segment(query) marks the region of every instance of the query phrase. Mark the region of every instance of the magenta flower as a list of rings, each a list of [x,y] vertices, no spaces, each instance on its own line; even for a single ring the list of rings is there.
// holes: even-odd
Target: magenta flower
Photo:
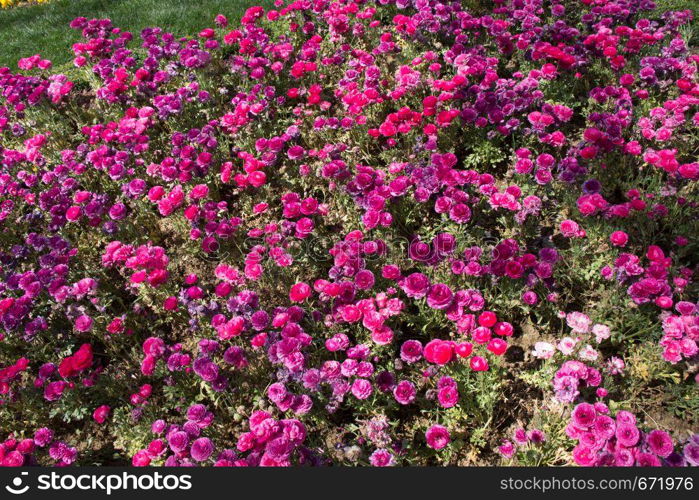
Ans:
[[[413,402],[416,395],[416,391],[414,386],[411,381],[404,380],[399,382],[393,390],[394,398],[395,396],[396,401],[402,405],[407,405]]]
[[[454,407],[458,403],[459,399],[459,393],[456,387],[447,386],[440,389],[438,393],[438,400],[440,404],[443,408],[449,408]]]
[[[393,454],[388,450],[384,449],[377,449],[370,455],[369,460],[371,465],[375,467],[389,467],[395,465],[395,458]]]
[[[427,294],[427,303],[431,308],[441,310],[448,308],[452,302],[453,294],[450,288],[446,284],[438,283],[431,286]]]
[[[193,459],[199,462],[202,462],[206,460],[212,455],[214,450],[214,446],[212,442],[209,438],[203,437],[195,440],[192,444],[190,449],[190,453]]]
[[[436,450],[440,450],[446,447],[450,443],[451,439],[450,433],[447,428],[437,424],[435,424],[429,428],[426,432],[425,436],[428,446]]]
[[[652,452],[660,457],[665,458],[669,456],[674,450],[674,444],[672,439],[667,432],[659,430],[653,430],[646,435],[646,440]]]
[[[406,362],[410,363],[414,363],[418,361],[422,358],[422,345],[419,341],[415,340],[407,340],[402,344],[400,352],[401,359]]]
[[[574,424],[579,427],[585,429],[590,427],[594,423],[596,416],[596,412],[595,407],[591,405],[586,403],[581,403],[575,407],[572,413],[572,419]]]
[[[351,391],[352,393],[357,399],[364,400],[370,397],[373,391],[372,383],[366,379],[356,378],[352,384]]]

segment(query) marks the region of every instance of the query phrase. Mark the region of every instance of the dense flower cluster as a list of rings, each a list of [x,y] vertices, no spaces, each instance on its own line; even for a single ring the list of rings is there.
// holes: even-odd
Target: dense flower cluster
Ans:
[[[593,347],[592,343],[599,345],[611,337],[611,331],[608,326],[601,324],[592,324],[589,316],[580,312],[575,311],[559,315],[565,317],[567,326],[571,329],[574,336],[566,336],[561,338],[555,346],[549,342],[539,341],[534,344],[533,357],[541,359],[553,359],[557,362],[562,362],[556,372],[552,381],[555,398],[564,403],[571,403],[579,397],[583,388],[596,388],[595,393],[599,396],[605,396],[608,392],[602,385],[605,376],[619,375],[623,373],[625,366],[624,360],[616,356],[605,357],[598,348]]]
[[[187,420],[183,425],[173,424],[168,425],[166,421],[160,419],[153,422],[150,428],[154,434],[165,436],[150,442],[146,448],[138,451],[132,459],[132,465],[137,466],[149,466],[153,460],[163,460],[164,466],[190,466],[196,463],[206,462],[213,454],[215,450],[214,444],[210,438],[201,436],[202,430],[210,426],[214,420],[214,416],[203,404],[195,404],[188,408],[186,414]],[[222,450],[218,455],[215,465],[225,464],[236,456],[234,450]]]
[[[40,428],[35,431],[32,438],[17,439],[11,436],[0,444],[0,466],[9,467],[36,466],[40,464],[35,456],[42,454],[47,455],[51,464],[57,466],[68,466],[75,462],[77,457],[77,452],[76,448],[54,438],[54,431],[48,428]]]
[[[37,3],[41,4],[46,3],[50,0],[0,0],[0,8],[9,8],[17,6],[23,4]]]
[[[683,37],[692,12],[658,12],[651,0],[495,0],[491,2],[432,0],[278,0],[272,10],[251,6],[237,24],[220,15],[200,33],[184,38],[152,26],[136,36],[103,19],[74,19],[73,67],[58,74],[41,54],[19,59],[17,69],[0,68],[0,423],[15,435],[0,448],[2,463],[72,463],[94,432],[110,454],[135,465],[278,466],[337,463],[375,466],[486,463],[499,453],[510,459],[560,443],[560,453],[537,455],[539,460],[586,465],[696,464],[696,436],[687,441],[682,458],[674,445],[696,432],[695,374],[699,328],[696,279],[697,131],[699,124],[699,57]],[[603,401],[661,386],[678,397],[664,405],[686,420],[673,438],[660,429],[644,434],[628,413],[618,412],[615,421]],[[545,423],[503,442],[503,422],[530,421],[535,414]],[[49,425],[63,441],[48,437],[25,437]],[[579,442],[575,449],[561,431],[572,410],[568,435]]]
[[[576,406],[572,413],[570,422],[566,428],[567,436],[579,442],[573,451],[573,457],[576,464],[584,466],[659,466],[663,463],[673,466],[693,465],[697,466],[698,451],[697,442],[698,437],[695,433],[681,451],[675,451],[676,444],[668,433],[658,429],[647,432],[639,430],[636,417],[628,411],[618,411],[615,417],[610,416],[609,408],[604,404],[599,402],[594,404],[582,403]]]

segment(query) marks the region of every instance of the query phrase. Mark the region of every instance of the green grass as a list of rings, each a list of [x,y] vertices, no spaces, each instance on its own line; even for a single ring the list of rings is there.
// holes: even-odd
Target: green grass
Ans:
[[[0,66],[16,67],[17,59],[38,53],[53,61],[55,65],[61,65],[71,60],[73,56],[71,46],[80,39],[80,33],[69,28],[70,21],[76,17],[99,18],[110,18],[116,26],[132,32],[137,38],[141,29],[151,26],[157,26],[182,36],[195,34],[203,28],[213,26],[213,19],[218,13],[226,15],[231,23],[237,22],[245,9],[252,5],[272,5],[270,0],[54,0],[49,3],[0,10]]]
[[[681,33],[688,45],[694,49],[698,48],[699,42],[699,10],[697,6],[696,0],[655,0],[656,6],[658,11],[681,11],[688,10],[692,11],[693,19],[690,24],[681,28]]]

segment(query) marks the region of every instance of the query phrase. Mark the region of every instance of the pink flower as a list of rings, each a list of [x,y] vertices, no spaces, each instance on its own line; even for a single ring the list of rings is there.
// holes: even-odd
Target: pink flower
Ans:
[[[301,282],[297,283],[291,287],[289,295],[291,302],[302,302],[306,300],[311,294],[312,289],[308,284]]]
[[[470,360],[470,366],[473,371],[488,371],[489,367],[488,361],[484,358],[480,356],[473,356]]]
[[[394,396],[397,402],[403,405],[407,405],[413,402],[415,398],[416,394],[415,386],[410,381],[404,380],[397,384],[393,391]]]
[[[214,446],[212,441],[209,438],[203,437],[199,438],[192,443],[190,451],[192,458],[198,462],[202,462],[208,459],[212,454],[214,450]]]
[[[609,327],[605,325],[599,324],[595,324],[592,328],[592,332],[595,336],[597,343],[601,343],[603,341],[607,339],[611,336],[611,332]]]
[[[516,447],[512,442],[508,440],[504,440],[500,446],[498,447],[498,451],[503,457],[507,459],[511,459],[514,455],[516,451]]]
[[[563,236],[570,238],[577,236],[579,231],[579,225],[575,221],[571,220],[564,220],[560,225],[560,229]]]
[[[93,413],[93,419],[100,424],[104,423],[108,417],[110,412],[110,407],[107,405],[102,405],[95,409]]]
[[[365,379],[356,378],[353,383],[351,389],[352,394],[359,400],[364,400],[371,396],[373,389],[371,382]]]
[[[566,355],[571,355],[576,345],[578,341],[570,337],[565,337],[557,344],[557,349],[562,353]]]
[[[578,312],[570,312],[566,317],[566,321],[568,325],[574,332],[579,333],[587,333],[590,328],[590,318],[586,315],[582,313]]]
[[[371,465],[375,467],[387,467],[395,465],[395,459],[393,454],[389,450],[383,449],[377,449],[370,455],[369,460]]]
[[[67,220],[73,222],[79,220],[82,214],[82,209],[78,206],[72,206],[67,210],[65,215]]]
[[[625,232],[621,231],[614,231],[610,236],[610,241],[614,246],[621,247],[625,247],[628,241],[628,236]]]
[[[91,317],[86,315],[81,315],[76,319],[75,324],[75,329],[81,332],[85,332],[90,331],[93,321]]]
[[[424,347],[424,356],[427,361],[439,365],[444,365],[453,359],[454,348],[451,342],[445,341],[438,339],[433,339]]]
[[[426,295],[430,284],[429,279],[423,273],[413,273],[405,278],[401,284],[401,287],[410,298],[421,298]]]
[[[552,344],[545,342],[536,342],[532,354],[535,357],[541,359],[550,359],[555,352],[555,348]]]
[[[450,434],[447,428],[441,425],[435,424],[427,430],[425,435],[428,446],[436,450],[440,450],[446,447],[450,443],[451,439]]]
[[[597,413],[593,405],[586,403],[581,403],[575,407],[571,415],[573,423],[580,428],[588,428],[594,423],[595,419]]]
[[[574,460],[577,465],[584,466],[593,466],[597,460],[597,456],[596,452],[592,449],[586,446],[579,444],[574,449],[572,454]]]
[[[430,287],[427,296],[427,303],[429,307],[440,310],[447,309],[451,303],[453,298],[453,293],[449,287],[441,283],[436,283]]]
[[[355,276],[355,283],[359,289],[364,290],[370,289],[374,286],[375,280],[374,276],[372,272],[368,270],[360,270]]]
[[[622,423],[617,425],[616,431],[616,435],[618,443],[623,446],[627,447],[631,447],[635,446],[638,442],[640,437],[640,433],[638,429],[635,425],[626,423]]]
[[[513,438],[517,444],[522,445],[528,444],[527,443],[529,439],[524,428],[517,428],[513,434]]]
[[[453,407],[458,403],[459,397],[459,393],[456,387],[444,387],[439,390],[438,395],[438,400],[440,404],[444,408],[449,408]]]
[[[423,350],[422,345],[419,341],[415,340],[408,340],[403,343],[401,347],[400,354],[402,360],[408,363],[414,363],[418,361],[422,358],[422,354]]]
[[[668,433],[661,430],[653,430],[646,435],[646,440],[652,452],[661,457],[666,458],[674,451],[674,444],[672,439]]]
[[[151,459],[148,454],[147,450],[139,450],[132,459],[132,465],[136,467],[146,467],[150,465]]]

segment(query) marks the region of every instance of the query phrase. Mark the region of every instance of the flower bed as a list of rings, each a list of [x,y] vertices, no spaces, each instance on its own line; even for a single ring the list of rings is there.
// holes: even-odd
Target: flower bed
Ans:
[[[0,0],[0,8],[8,8],[34,3],[46,3],[50,0]]]
[[[0,423],[10,434],[0,448],[2,465],[130,462],[136,465],[418,465],[515,463],[533,465],[696,465],[698,313],[696,284],[699,93],[698,54],[683,40],[692,12],[659,12],[649,0],[498,0],[491,2],[300,0],[269,9],[251,7],[237,24],[220,15],[195,37],[181,38],[156,27],[135,36],[102,19],[75,18],[74,68],[58,71],[40,55],[19,60],[18,69],[0,68]]]

